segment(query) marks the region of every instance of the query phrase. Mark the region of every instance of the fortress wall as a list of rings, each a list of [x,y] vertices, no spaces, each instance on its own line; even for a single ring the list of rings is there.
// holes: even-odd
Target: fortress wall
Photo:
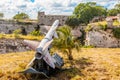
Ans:
[[[34,30],[34,27],[36,27],[36,24],[29,24],[19,23],[15,21],[10,21],[0,20],[0,33],[6,33],[7,34],[11,31],[13,31],[17,29],[21,29],[23,26],[28,34],[29,33]]]
[[[57,19],[61,22],[59,24],[60,26],[65,24],[65,22],[69,16],[65,15],[45,15],[45,13],[43,12],[38,12],[38,23],[42,25],[44,25],[51,26],[53,22]]]

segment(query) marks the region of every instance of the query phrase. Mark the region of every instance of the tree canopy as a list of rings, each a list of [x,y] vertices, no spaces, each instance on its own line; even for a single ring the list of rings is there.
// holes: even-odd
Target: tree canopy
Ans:
[[[69,17],[66,21],[65,24],[71,27],[72,28],[76,28],[74,27],[79,26],[79,19],[72,16],[73,17]]]
[[[120,10],[120,4],[116,4],[114,8]]]
[[[116,16],[119,12],[119,10],[117,9],[110,9],[109,11],[108,9],[108,14],[106,15],[111,16]]]
[[[85,23],[85,24],[89,23],[90,19],[91,20],[96,16],[106,16],[107,12],[106,14],[106,9],[105,8],[101,6],[97,6],[95,2],[89,2],[87,3],[81,3],[77,6],[75,8],[73,14],[74,15],[78,18],[79,18],[79,23]]]
[[[108,9],[108,14],[106,15],[111,16],[116,16],[119,12],[120,14],[120,4],[116,4],[114,8],[109,10]]]
[[[16,14],[13,18],[14,19],[29,19],[29,15],[25,13],[20,13]]]

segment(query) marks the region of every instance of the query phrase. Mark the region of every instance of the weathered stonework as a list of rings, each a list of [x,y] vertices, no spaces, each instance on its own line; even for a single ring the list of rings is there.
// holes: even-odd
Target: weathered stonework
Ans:
[[[118,17],[117,19],[120,23],[120,14],[117,14],[117,18]]]
[[[112,48],[118,47],[117,48],[119,47],[120,49],[120,39],[115,38],[113,34],[113,30],[118,27],[120,27],[119,25],[117,26],[113,26],[113,21],[116,20],[120,21],[120,14],[116,15],[118,16],[111,16],[106,18],[107,24],[107,26],[105,30],[101,29],[100,27],[95,25],[91,23],[92,24],[91,28],[86,34],[85,45],[89,46],[90,45],[97,47],[101,47]]]
[[[113,20],[109,18],[107,20],[106,18],[107,24],[107,28],[113,28]]]
[[[116,39],[111,32],[107,32],[102,30],[96,31],[92,30],[92,31],[87,32],[86,37],[85,45],[88,45],[86,46],[91,45],[97,47],[102,47],[111,48],[116,47],[120,47],[120,39]]]
[[[38,22],[40,25],[44,25],[51,26],[56,19],[57,19],[61,22],[59,24],[60,26],[65,24],[65,22],[69,16],[65,15],[45,15],[45,13],[43,12],[38,12]]]
[[[13,31],[17,29],[21,29],[21,27],[24,27],[27,32],[28,33],[29,33],[35,29],[33,28],[37,25],[35,24],[31,24],[33,23],[29,24],[21,23],[14,21],[12,21],[0,20],[0,33],[7,33],[7,34],[12,32]]]
[[[30,50],[30,48],[23,44],[23,40],[21,39],[0,39],[0,53],[4,53],[17,52],[22,52]]]

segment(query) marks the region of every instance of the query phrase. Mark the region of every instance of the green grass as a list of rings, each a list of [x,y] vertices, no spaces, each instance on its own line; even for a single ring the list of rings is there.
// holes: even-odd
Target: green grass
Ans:
[[[100,22],[96,22],[88,24],[89,25],[94,25],[99,26],[101,24],[102,25],[106,25],[108,23],[105,21],[98,21]],[[113,26],[115,26],[115,27],[120,25],[120,22],[118,21],[113,21]]]
[[[64,64],[63,68],[68,68],[70,69],[60,72],[57,74],[51,77],[49,80],[83,80],[119,80],[120,78],[120,48],[86,48],[82,48],[80,52],[78,52],[75,50],[73,50],[73,55],[74,59],[73,61],[69,61],[66,56],[61,53],[59,53],[63,58],[65,62],[65,66]],[[16,73],[23,70],[27,67],[26,66],[32,58],[34,56],[34,52],[33,51],[30,51],[26,52],[13,53],[5,54],[1,54],[0,57],[0,80],[26,80],[26,79],[23,75]]]

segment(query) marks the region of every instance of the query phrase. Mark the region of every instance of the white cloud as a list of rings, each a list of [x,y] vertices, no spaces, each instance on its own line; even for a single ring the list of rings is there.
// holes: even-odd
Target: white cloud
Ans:
[[[76,5],[82,2],[87,2],[91,1],[91,0],[36,0],[33,2],[30,1],[32,0],[0,0],[0,12],[3,12],[5,14],[5,18],[11,18],[16,14],[19,12],[24,12],[30,15],[31,18],[36,18],[37,16],[37,12],[40,11],[45,11],[47,15],[48,14],[72,14],[72,10],[73,11],[75,6],[78,6]],[[113,7],[117,2],[119,0],[103,0],[105,1],[101,0],[92,0],[93,1],[98,3],[98,4],[109,8],[113,8]]]

